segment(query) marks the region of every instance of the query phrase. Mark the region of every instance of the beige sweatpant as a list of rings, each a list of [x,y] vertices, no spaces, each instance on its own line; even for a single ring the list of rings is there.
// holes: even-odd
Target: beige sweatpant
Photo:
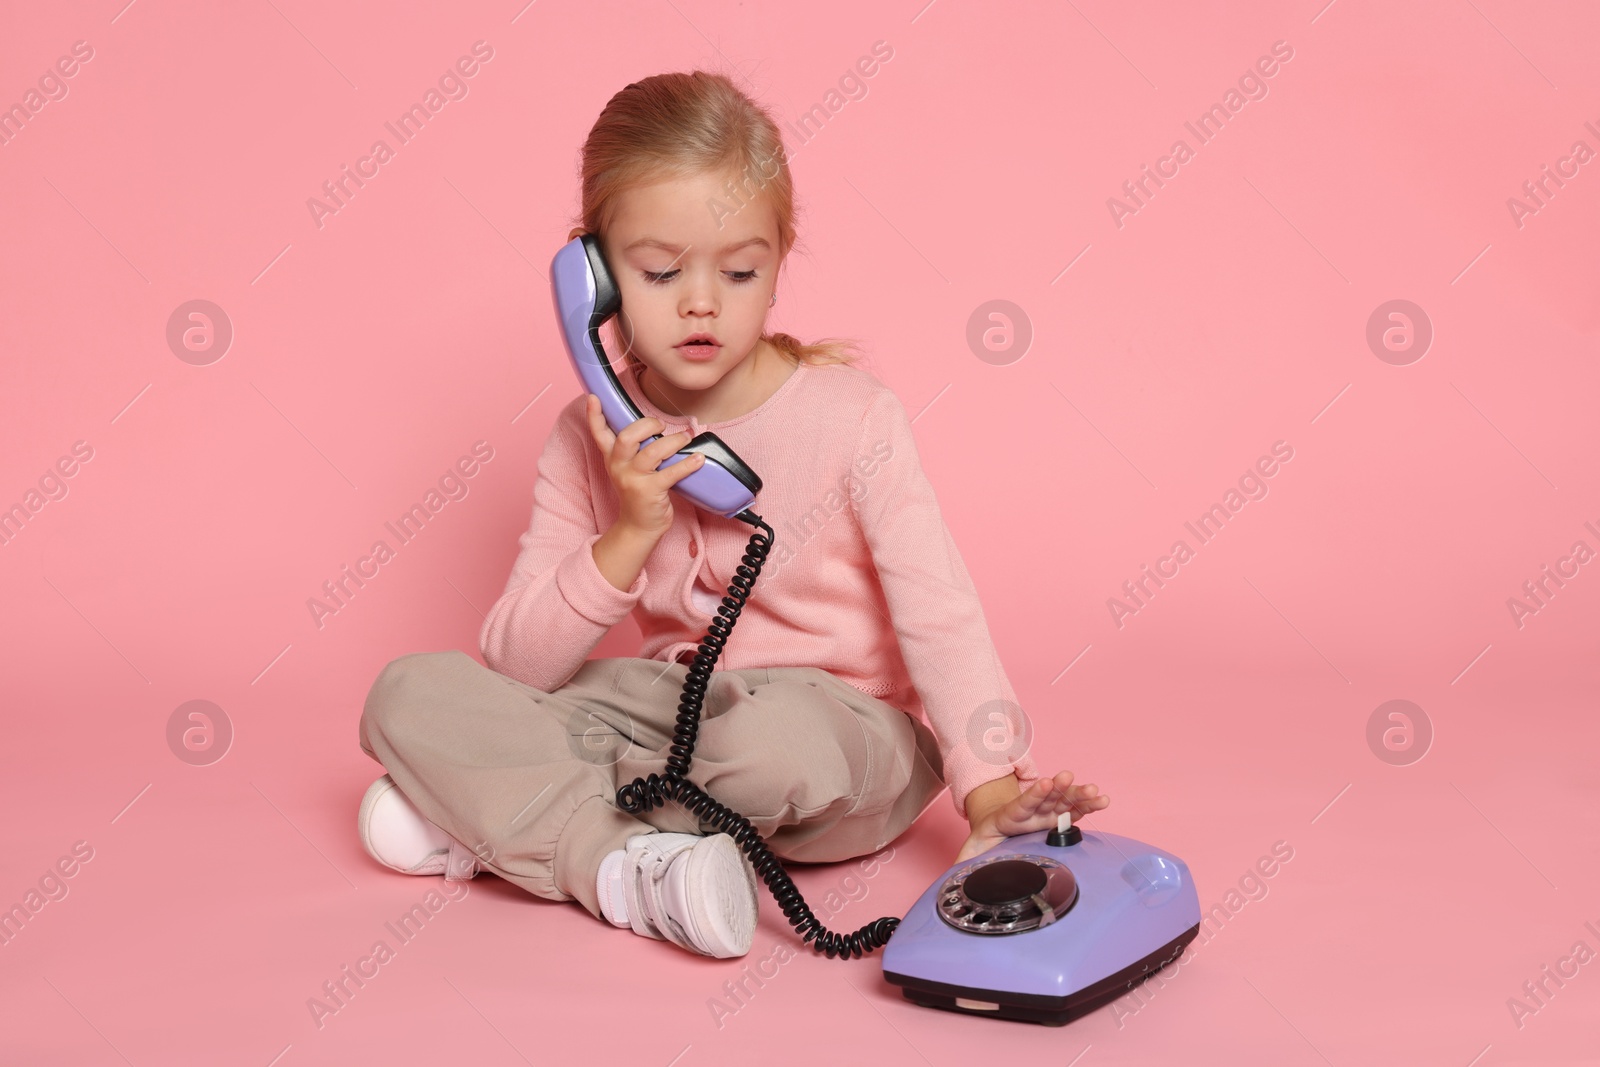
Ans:
[[[595,882],[601,860],[634,834],[661,830],[704,834],[717,831],[674,800],[636,817],[615,807],[616,790],[643,775],[664,773],[687,664],[637,658],[590,659],[562,686],[549,694],[489,669],[462,651],[402,655],[382,669],[367,697],[359,726],[360,747],[381,764],[420,812],[473,851],[487,869],[544,899],[577,901],[600,918]],[[708,684],[687,779],[747,818],[779,859],[804,862],[840,861],[876,852],[904,832],[945,788],[936,738],[924,722],[816,667],[715,670]]]

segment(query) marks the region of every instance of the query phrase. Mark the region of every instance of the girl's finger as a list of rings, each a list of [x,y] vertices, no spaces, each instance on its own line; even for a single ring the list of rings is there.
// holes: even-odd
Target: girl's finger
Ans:
[[[592,393],[586,395],[586,415],[591,434],[604,455],[609,456],[614,446],[615,435],[606,424],[598,398]]]
[[[639,449],[629,461],[636,469],[645,472],[656,470],[685,443],[691,438],[685,431],[677,434],[661,436],[655,441]]]
[[[688,457],[666,468],[660,472],[669,486],[686,477],[698,470],[705,465],[706,457],[703,453],[693,453]]]
[[[1052,794],[1053,784],[1050,779],[1039,779],[1034,786],[1020,794],[1019,798],[1023,803],[1025,814],[1032,814],[1038,811],[1048,800]]]

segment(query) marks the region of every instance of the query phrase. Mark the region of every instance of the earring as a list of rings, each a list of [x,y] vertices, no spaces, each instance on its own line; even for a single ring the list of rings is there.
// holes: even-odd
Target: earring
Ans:
[[[769,307],[775,306],[777,298],[777,294],[773,292],[771,299],[769,303]]]

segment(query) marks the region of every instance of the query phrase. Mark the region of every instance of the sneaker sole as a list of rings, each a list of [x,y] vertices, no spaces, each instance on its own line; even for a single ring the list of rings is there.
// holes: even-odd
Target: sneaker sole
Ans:
[[[693,938],[708,949],[708,954],[717,958],[730,958],[744,955],[749,951],[757,923],[758,901],[752,873],[746,868],[741,850],[731,836],[722,833],[708,837],[706,842],[692,849],[686,874],[691,917],[696,927]]]
[[[358,828],[362,844],[369,854],[377,858],[368,834],[372,813],[379,799],[391,789],[396,788],[392,778],[385,774],[373,782],[365,792],[358,811]]]

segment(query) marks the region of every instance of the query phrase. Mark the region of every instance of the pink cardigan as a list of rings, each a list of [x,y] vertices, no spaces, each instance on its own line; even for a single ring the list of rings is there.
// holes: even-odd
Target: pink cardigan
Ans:
[[[978,785],[1014,772],[1024,790],[1041,775],[1016,732],[1022,712],[994,647],[976,591],[919,462],[909,419],[897,395],[867,372],[848,365],[800,364],[766,402],[743,416],[711,425],[665,413],[644,398],[631,367],[619,374],[641,410],[665,424],[665,432],[712,430],[755,470],[764,483],[753,508],[775,531],[772,548],[716,668],[814,666],[927,722],[937,739],[953,804],[964,818],[966,795]],[[696,507],[673,492],[674,519],[627,592],[612,587],[593,561],[592,545],[616,519],[620,504],[586,422],[583,393],[560,410],[538,461],[531,521],[504,591],[486,618],[479,638],[485,661],[492,669],[549,693],[566,683],[612,626],[632,612],[644,636],[639,656],[669,662],[697,649],[755,528]]]

